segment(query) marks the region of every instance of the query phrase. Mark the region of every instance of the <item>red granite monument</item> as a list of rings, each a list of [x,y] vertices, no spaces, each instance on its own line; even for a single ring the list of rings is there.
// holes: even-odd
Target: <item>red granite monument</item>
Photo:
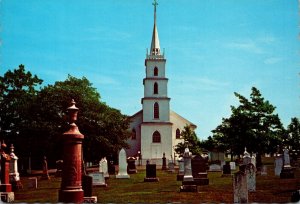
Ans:
[[[63,134],[63,143],[64,147],[63,154],[63,166],[62,175],[61,188],[59,191],[59,196],[58,201],[65,203],[81,203],[85,200],[83,199],[84,195],[84,192],[82,188],[82,143],[84,136],[80,132],[75,122],[77,119],[77,114],[79,109],[75,106],[75,101],[72,99],[71,106],[67,109],[69,117],[69,123],[70,129]]]

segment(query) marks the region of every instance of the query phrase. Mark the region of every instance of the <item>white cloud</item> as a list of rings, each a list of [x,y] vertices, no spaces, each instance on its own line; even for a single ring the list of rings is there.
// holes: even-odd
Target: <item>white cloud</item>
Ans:
[[[226,47],[239,50],[245,51],[253,53],[260,54],[264,53],[263,49],[260,47],[259,47],[257,43],[251,40],[245,40],[247,41],[232,42],[225,44]]]

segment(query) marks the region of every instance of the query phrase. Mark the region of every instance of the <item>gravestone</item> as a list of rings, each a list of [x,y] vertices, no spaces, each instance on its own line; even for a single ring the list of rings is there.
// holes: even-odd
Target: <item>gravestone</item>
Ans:
[[[251,162],[255,167],[256,169],[256,154],[253,154],[251,158]]]
[[[274,168],[275,174],[276,176],[280,176],[281,171],[283,167],[283,160],[282,156],[277,155],[275,158],[275,170]]]
[[[28,180],[28,188],[31,189],[37,189],[37,177],[29,177]]]
[[[127,168],[126,153],[124,149],[125,148],[122,148],[119,153],[119,171],[117,175],[116,174],[116,178],[120,179],[123,178],[127,179],[131,177],[127,174]]]
[[[224,177],[229,176],[231,176],[231,168],[229,160],[228,162],[227,160],[224,166],[223,164],[223,172],[222,176]]]
[[[221,166],[218,164],[211,164],[209,167],[209,171],[214,172],[220,172],[221,170]]]
[[[245,170],[247,177],[247,185],[248,191],[252,192],[256,191],[256,170],[255,166],[251,163],[250,163],[246,165],[246,169]]]
[[[243,157],[243,164],[246,165],[250,163],[251,163],[251,157],[249,153],[247,151],[246,146],[245,149]]]
[[[159,178],[156,177],[156,164],[146,164],[146,178],[144,178],[144,182],[155,182],[159,181]]]
[[[88,175],[92,177],[92,185],[94,186],[107,187],[107,185],[105,181],[104,173],[102,172],[95,172],[91,173]]]
[[[265,165],[263,165],[261,171],[261,175],[265,175],[263,176],[267,175],[267,166]]]
[[[22,189],[23,187],[22,183],[21,182],[18,170],[18,158],[15,154],[14,152],[14,148],[13,144],[11,144],[10,151],[10,159],[11,157],[10,164],[10,171],[9,175],[10,179],[10,183],[12,184],[13,189]]]
[[[192,173],[195,185],[207,185],[209,184],[209,180],[207,176],[208,162],[207,158],[203,158],[203,157],[197,155],[191,160],[192,168]]]
[[[283,157],[283,167],[280,174],[280,178],[283,179],[287,179],[294,178],[294,173],[292,168],[290,164],[289,150],[288,149],[284,149],[283,152],[284,152]]]
[[[248,194],[247,177],[245,170],[246,166],[245,165],[241,165],[243,166],[240,166],[240,171],[234,174],[233,179],[233,188],[234,198],[233,202],[236,203],[248,203]]]
[[[185,148],[185,151],[183,156],[184,162],[184,175],[182,183],[182,185],[180,188],[180,192],[197,192],[197,185],[194,184],[194,180],[193,178],[192,171],[191,160],[192,154],[190,153],[188,148]]]
[[[135,163],[136,159],[133,157],[129,157],[127,160],[128,165],[127,166],[127,170],[128,174],[133,174],[137,173],[137,171]]]
[[[105,157],[101,159],[99,163],[99,172],[103,172],[104,176],[104,178],[109,178],[108,168],[108,164],[106,158],[107,157]]]
[[[165,153],[164,151],[162,159],[162,170],[167,170],[166,160]]]
[[[236,170],[236,164],[237,163],[233,162],[228,163],[230,164],[230,169],[232,170]]]
[[[44,155],[43,164],[43,170],[41,178],[43,180],[50,180],[50,177],[48,171],[48,166],[47,161],[45,156]]]
[[[169,162],[168,165],[168,170],[167,171],[171,173],[174,173],[175,171],[175,164],[173,162]]]
[[[178,169],[177,180],[178,181],[182,181],[183,180],[184,172],[184,162],[182,156],[179,160],[178,158],[179,171]]]

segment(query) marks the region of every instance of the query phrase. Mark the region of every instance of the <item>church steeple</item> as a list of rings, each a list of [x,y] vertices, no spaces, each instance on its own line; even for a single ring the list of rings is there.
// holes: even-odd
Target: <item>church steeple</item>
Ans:
[[[156,0],[154,0],[153,4],[154,6],[154,24],[152,38],[151,46],[150,51],[150,55],[160,55],[160,46],[158,34],[156,23],[156,8],[158,4]]]

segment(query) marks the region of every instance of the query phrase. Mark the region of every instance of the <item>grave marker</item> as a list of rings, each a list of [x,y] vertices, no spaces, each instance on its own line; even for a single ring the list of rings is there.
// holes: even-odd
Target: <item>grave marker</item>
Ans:
[[[131,177],[127,174],[127,168],[126,153],[124,149],[125,148],[122,148],[119,153],[119,171],[117,175],[116,174],[116,178],[120,179],[123,178],[127,179]]]

